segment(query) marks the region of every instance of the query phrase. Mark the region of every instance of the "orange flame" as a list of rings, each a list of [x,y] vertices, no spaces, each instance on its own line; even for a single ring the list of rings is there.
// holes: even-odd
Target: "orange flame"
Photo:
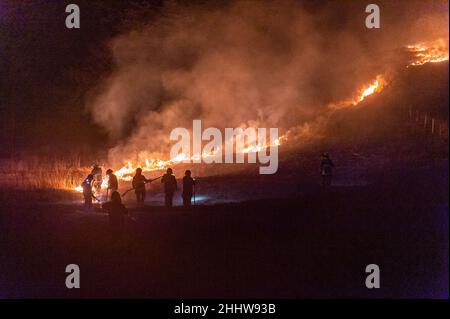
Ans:
[[[407,46],[408,52],[412,53],[415,59],[406,67],[415,66],[419,66],[428,63],[437,63],[442,62],[450,60],[449,59],[448,43],[442,39],[431,42],[425,42],[419,43],[412,45]]]
[[[374,80],[369,84],[361,88],[358,95],[354,101],[352,105],[356,105],[363,101],[365,98],[375,93],[379,93],[383,88],[386,82],[383,76],[382,75],[378,75],[376,79]]]
[[[150,172],[164,169],[171,166],[181,163],[188,160],[192,160],[199,159],[200,155],[196,154],[190,157],[183,153],[179,153],[176,157],[166,161],[159,159],[155,159],[149,158],[144,160],[144,163],[138,163],[137,165],[133,165],[132,161],[128,160],[124,166],[114,172],[118,179],[124,181],[131,181],[135,172],[138,167],[142,168],[143,173]],[[246,154],[254,152],[258,152],[267,148],[272,145],[268,142],[266,145],[252,145],[245,147],[241,153]],[[284,135],[275,140],[274,145],[279,146],[282,142],[288,138]],[[200,156],[203,158],[214,156],[217,152],[221,152],[221,150],[217,150],[213,153],[204,153]],[[106,189],[108,181],[108,176],[104,176],[102,183],[102,189]],[[83,190],[81,186],[78,186],[73,189],[78,192],[82,192]]]
[[[369,96],[379,92],[388,84],[384,76],[380,74],[373,80],[361,86],[360,88],[352,98],[348,99],[335,103],[329,104],[327,108],[334,109],[340,109],[355,106],[359,104]]]

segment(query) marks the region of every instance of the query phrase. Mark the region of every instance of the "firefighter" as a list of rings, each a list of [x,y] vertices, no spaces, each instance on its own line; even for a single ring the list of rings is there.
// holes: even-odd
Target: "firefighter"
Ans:
[[[334,165],[328,153],[323,153],[321,159],[320,169],[322,178],[322,185],[323,187],[327,187],[331,186],[332,175],[332,171],[334,167]]]
[[[113,173],[112,169],[108,169],[106,172],[106,174],[108,175],[107,196],[108,199],[108,193],[110,193],[112,197],[112,194],[112,193],[118,190],[118,180],[116,175],[114,174]]]
[[[89,211],[90,210],[91,210],[93,206],[92,201],[93,197],[95,200],[95,196],[93,195],[92,188],[92,182],[94,178],[92,174],[89,174],[86,179],[85,179],[81,185],[83,190],[84,204],[85,210]]]
[[[168,168],[166,174],[164,174],[160,182],[164,184],[165,199],[165,203],[166,207],[171,208],[172,206],[173,197],[174,193],[177,189],[177,182],[175,177],[171,168]]]
[[[142,174],[142,169],[137,167],[135,176],[134,176],[132,181],[132,185],[135,191],[136,197],[138,204],[143,204],[146,196],[146,193],[145,184],[150,181],[143,175]]]
[[[128,211],[122,203],[120,195],[116,190],[111,193],[111,201],[107,202],[102,205],[102,208],[108,212],[112,235],[114,240],[120,240],[123,238],[125,222],[125,215],[128,215]]]
[[[95,193],[97,194],[99,193],[101,189],[102,179],[102,171],[101,167],[97,164],[95,163],[91,172],[92,177],[93,175],[92,187]]]
[[[193,194],[193,190],[195,186],[196,182],[191,176],[191,172],[190,170],[186,170],[185,172],[185,176],[183,178],[183,189],[182,193],[183,205],[185,208],[189,208],[191,205],[191,201]]]

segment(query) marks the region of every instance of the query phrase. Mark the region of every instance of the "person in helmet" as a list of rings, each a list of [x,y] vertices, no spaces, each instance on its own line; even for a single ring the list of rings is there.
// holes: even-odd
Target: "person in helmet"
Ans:
[[[102,179],[102,171],[101,167],[98,164],[94,164],[91,173],[92,177],[93,175],[92,185],[93,191],[98,194],[99,193],[101,189]]]
[[[183,178],[183,189],[182,193],[183,205],[185,208],[189,208],[191,205],[191,201],[193,194],[193,190],[195,186],[196,182],[195,181],[191,176],[191,174],[192,174],[190,170],[186,170],[185,172],[185,176]]]
[[[136,197],[138,204],[143,204],[146,196],[146,193],[145,184],[150,181],[142,174],[142,169],[137,167],[135,175],[132,181],[132,185],[135,191]]]
[[[92,201],[93,197],[95,200],[95,196],[93,195],[92,188],[92,182],[94,178],[92,174],[89,174],[85,180],[83,181],[81,185],[83,190],[84,204],[85,210],[91,210],[93,206]]]
[[[165,206],[169,208],[173,206],[172,201],[173,203],[173,196],[175,192],[177,189],[177,182],[175,177],[173,174],[173,170],[170,168],[168,168],[166,174],[164,174],[160,182],[164,184],[165,200]]]
[[[108,177],[107,190],[107,194],[109,193],[112,197],[112,193],[118,190],[118,180],[116,175],[114,174],[113,173],[112,169],[108,169],[106,172],[106,173]]]
[[[334,169],[334,165],[328,153],[323,153],[321,157],[321,161],[320,168],[322,179],[322,185],[323,187],[327,187],[331,186],[332,176],[332,170]]]

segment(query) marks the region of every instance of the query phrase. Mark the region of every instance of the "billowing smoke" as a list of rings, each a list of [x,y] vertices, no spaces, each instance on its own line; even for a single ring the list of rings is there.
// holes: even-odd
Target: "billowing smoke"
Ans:
[[[358,85],[372,79],[386,67],[387,54],[397,47],[421,40],[421,35],[448,36],[448,3],[433,3],[431,14],[414,10],[413,6],[420,2],[409,2],[391,12],[382,5],[382,29],[368,31],[363,23],[366,16],[364,3],[347,5],[333,2],[320,7],[310,3],[307,7],[297,1],[237,1],[232,3],[208,5],[167,5],[161,17],[113,39],[110,44],[115,66],[113,73],[101,83],[102,91],[89,105],[96,122],[105,128],[117,145],[110,150],[110,163],[115,164],[127,159],[158,157],[169,158],[169,132],[176,127],[191,127],[193,119],[201,119],[204,126],[225,127],[251,126],[260,127],[279,127],[280,131],[314,122],[328,104],[348,97]],[[410,20],[413,13],[418,15],[416,20]]]

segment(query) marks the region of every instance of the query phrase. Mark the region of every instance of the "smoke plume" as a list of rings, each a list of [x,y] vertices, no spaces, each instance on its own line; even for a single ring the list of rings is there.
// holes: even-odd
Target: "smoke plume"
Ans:
[[[114,71],[100,84],[102,91],[87,104],[96,122],[105,128],[116,145],[110,152],[110,163],[115,164],[128,159],[141,159],[159,156],[167,159],[169,152],[169,133],[175,127],[191,127],[193,119],[201,119],[204,126],[225,127],[278,127],[281,131],[313,123],[328,104],[346,98],[362,83],[374,78],[378,73],[386,71],[391,54],[395,48],[429,38],[448,37],[448,3],[440,1],[424,4],[420,1],[380,3],[382,28],[378,30],[367,30],[364,24],[366,3],[327,2],[321,6],[314,2],[300,3],[296,1],[235,1],[230,3],[215,3],[204,6],[168,4],[160,17],[141,25],[111,40],[110,47],[114,60]]]

